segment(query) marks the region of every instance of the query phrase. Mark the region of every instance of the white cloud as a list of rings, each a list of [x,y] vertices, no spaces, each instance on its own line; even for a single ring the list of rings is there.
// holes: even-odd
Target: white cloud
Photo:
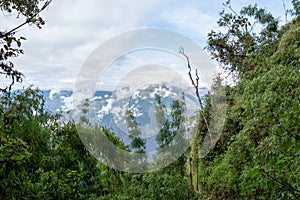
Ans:
[[[77,0],[68,1],[54,0],[50,6],[42,15],[46,21],[46,25],[40,30],[35,27],[24,28],[17,34],[26,36],[29,39],[23,43],[25,54],[14,60],[18,69],[26,75],[24,85],[33,84],[43,89],[71,89],[73,85],[81,66],[90,53],[100,44],[106,40],[120,33],[137,28],[146,27],[156,27],[167,28],[181,33],[204,45],[206,34],[209,30],[215,28],[215,22],[218,17],[217,13],[221,10],[222,1],[217,0],[211,1],[206,1],[192,0],[188,1],[170,0],[112,0],[108,1],[104,0],[91,0],[87,1]],[[10,24],[6,27],[13,27],[17,22],[13,20],[14,16],[10,17],[0,16],[5,19]],[[233,1],[234,5],[239,6],[243,3],[245,6],[248,2]],[[277,6],[273,3],[269,3],[270,7],[274,10]],[[261,0],[258,2],[264,6],[268,4]],[[281,8],[281,3],[277,7]]]

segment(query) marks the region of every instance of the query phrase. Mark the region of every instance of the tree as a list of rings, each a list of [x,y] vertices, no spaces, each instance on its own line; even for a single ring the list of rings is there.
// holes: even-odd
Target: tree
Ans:
[[[126,110],[126,114],[125,112],[129,136],[131,139],[131,143],[130,145],[132,150],[137,153],[145,153],[145,144],[146,144],[145,140],[140,137],[141,136],[141,132],[138,126],[138,124],[135,117],[133,112],[130,110]]]
[[[224,31],[216,31],[212,30],[208,35],[208,46],[206,47],[214,59],[221,63],[225,69],[229,71],[231,74],[240,78],[247,72],[252,70],[256,67],[258,60],[249,59],[255,57],[259,59],[260,55],[268,53],[269,56],[273,54],[276,50],[278,43],[279,30],[278,25],[279,21],[264,9],[258,8],[257,5],[250,5],[241,9],[239,13],[233,10],[231,6],[230,0],[228,0],[224,5],[225,8],[220,12],[220,18],[217,22],[220,28],[224,29]],[[260,26],[263,28],[258,28]]]
[[[107,193],[111,193],[118,189],[122,182],[121,173],[116,170],[110,168],[101,163],[89,152],[87,147],[82,142],[77,132],[80,125],[75,126],[73,122],[64,122],[60,120],[59,116],[45,112],[43,94],[38,90],[30,88],[12,95],[5,94],[0,97],[0,199],[6,199],[87,199],[106,195]],[[92,130],[88,127],[91,132],[94,140],[101,139],[105,136],[116,146],[123,149],[126,148],[123,142],[107,129],[97,127]]]
[[[182,94],[181,100],[173,100],[173,101],[170,107],[170,111],[168,112],[160,96],[157,94],[155,98],[156,102],[156,117],[158,128],[159,128],[159,132],[156,137],[156,140],[158,144],[158,151],[163,148],[167,146],[171,146],[175,147],[175,149],[179,148],[183,148],[183,146],[177,146],[183,144],[186,139],[186,128],[185,124],[186,120],[186,110],[184,94]],[[186,155],[181,155],[175,162],[165,168],[165,170],[171,174],[175,174],[178,172],[183,177],[185,173],[185,167]]]
[[[158,135],[156,137],[156,141],[158,144],[160,149],[161,148],[162,148],[169,144],[173,140],[174,136],[171,130],[171,125],[168,119],[166,118],[168,117],[167,114],[166,106],[164,105],[160,96],[156,94],[155,98],[156,104],[155,103],[156,113],[156,120],[159,131]]]
[[[48,7],[52,0],[5,0],[0,2],[0,8],[3,13],[16,14],[18,18],[24,18],[24,22],[13,28],[9,30],[4,30],[0,31],[0,75],[6,78],[10,79],[10,84],[4,88],[0,88],[0,92],[6,92],[11,90],[12,85],[16,82],[22,82],[23,74],[13,67],[14,65],[11,59],[18,56],[24,52],[21,48],[22,41],[27,39],[21,36],[16,36],[17,31],[22,27],[26,25],[36,25],[39,29],[46,23],[39,14]]]

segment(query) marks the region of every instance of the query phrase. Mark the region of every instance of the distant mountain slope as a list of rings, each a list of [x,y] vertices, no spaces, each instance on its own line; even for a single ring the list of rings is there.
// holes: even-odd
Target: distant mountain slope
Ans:
[[[155,150],[157,146],[156,144],[155,137],[158,131],[156,124],[154,102],[155,104],[155,95],[157,94],[161,96],[166,107],[170,107],[173,100],[180,98],[182,92],[184,92],[187,106],[187,115],[190,116],[197,110],[198,104],[197,100],[194,96],[192,87],[184,91],[179,88],[162,85],[153,84],[133,92],[131,92],[126,88],[122,88],[117,91],[96,91],[93,98],[89,99],[89,104],[90,102],[92,112],[89,117],[96,116],[95,122],[99,122],[99,125],[111,128],[117,136],[121,138],[126,143],[130,142],[127,133],[127,127],[125,119],[125,111],[129,109],[133,110],[142,132],[142,137],[146,138],[147,141],[146,150],[149,151]],[[45,107],[46,111],[54,113],[60,113],[64,116],[63,119],[67,121],[75,119],[79,119],[79,116],[73,116],[74,112],[73,103],[73,92],[70,90],[63,90],[59,91],[53,90],[44,90],[42,91],[45,101]],[[201,96],[205,95],[208,91],[207,88],[200,88]]]

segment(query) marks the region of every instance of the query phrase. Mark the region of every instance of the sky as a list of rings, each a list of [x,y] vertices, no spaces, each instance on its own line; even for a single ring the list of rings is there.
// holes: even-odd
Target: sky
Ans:
[[[217,25],[218,13],[222,8],[222,3],[226,0],[212,0],[208,1],[200,0],[186,0],[188,1],[177,0],[91,0],[85,1],[81,0],[53,0],[48,9],[41,14],[47,24],[41,29],[31,26],[27,26],[18,31],[17,35],[24,36],[28,39],[22,43],[23,48],[26,53],[13,60],[17,68],[21,72],[26,76],[22,85],[25,86],[33,85],[43,90],[50,89],[60,90],[73,88],[81,68],[91,53],[100,45],[104,42],[120,34],[141,28],[161,28],[175,31],[193,40],[203,48],[206,44],[206,34],[212,30],[217,30]],[[121,66],[126,67],[126,63],[133,65],[142,65],[149,62],[149,57],[152,59],[150,63],[160,62],[163,54],[157,51],[148,52],[143,50],[135,55],[132,52],[127,55],[122,55],[117,59],[111,65]],[[281,20],[284,21],[284,10],[281,2],[285,1],[287,8],[291,6],[287,0],[232,0],[232,7],[237,10],[246,5],[257,3],[259,7],[265,7],[276,16],[281,16]],[[0,14],[0,20],[5,22],[5,28],[8,30],[20,22],[21,19],[16,20],[14,15]],[[171,60],[172,56],[165,55],[165,62],[169,60],[171,65],[178,59]],[[119,73],[110,73],[110,77],[104,77],[108,80],[111,78],[119,78]],[[1,80],[2,84],[6,80]]]

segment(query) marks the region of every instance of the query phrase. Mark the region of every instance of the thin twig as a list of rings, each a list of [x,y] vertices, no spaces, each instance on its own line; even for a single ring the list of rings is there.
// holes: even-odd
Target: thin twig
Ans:
[[[282,0],[282,3],[285,15],[285,20],[287,24],[288,19],[287,21],[287,12],[285,2],[285,0]]]
[[[223,6],[229,9],[237,16],[239,16],[236,11],[232,8],[231,3],[231,1],[227,1],[226,3],[222,3]]]

